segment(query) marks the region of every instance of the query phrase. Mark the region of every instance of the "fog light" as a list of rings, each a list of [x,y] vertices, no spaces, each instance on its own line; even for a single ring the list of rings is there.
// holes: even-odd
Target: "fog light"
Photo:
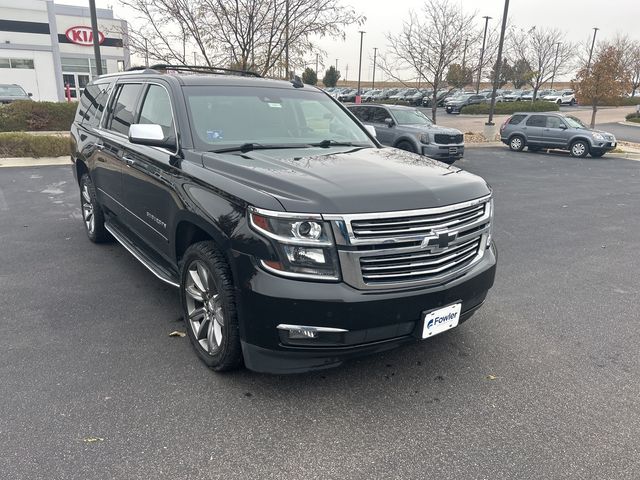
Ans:
[[[323,249],[317,248],[311,248],[299,246],[293,246],[287,245],[283,247],[290,263],[303,264],[325,264],[326,261]]]
[[[296,329],[289,329],[289,339],[296,339],[317,338],[319,332],[309,329],[300,328]]]

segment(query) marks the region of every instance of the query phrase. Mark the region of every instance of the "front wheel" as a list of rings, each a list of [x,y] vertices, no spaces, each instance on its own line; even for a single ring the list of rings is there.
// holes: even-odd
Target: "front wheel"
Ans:
[[[523,137],[519,135],[515,135],[510,139],[509,144],[509,148],[513,151],[522,151],[525,145],[525,143]]]
[[[572,156],[582,158],[586,157],[589,152],[589,147],[586,142],[582,140],[578,140],[571,145],[570,152]]]
[[[238,322],[233,284],[230,269],[226,261],[212,241],[204,241],[191,245],[186,251],[182,261],[180,289],[182,308],[188,336],[200,359],[210,368],[216,371],[232,370],[240,366],[242,361]]]
[[[556,102],[558,106],[562,105],[562,102],[559,98]]]
[[[574,106],[576,104],[576,100],[575,99],[571,99],[570,104],[570,106]]]

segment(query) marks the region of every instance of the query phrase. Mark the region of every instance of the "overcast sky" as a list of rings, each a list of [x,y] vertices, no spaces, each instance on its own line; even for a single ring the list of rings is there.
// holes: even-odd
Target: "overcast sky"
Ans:
[[[532,26],[556,27],[566,32],[567,40],[575,42],[582,41],[592,35],[592,27],[599,27],[598,39],[612,37],[618,32],[627,34],[632,38],[640,40],[640,0],[608,0],[604,1],[590,0],[511,0],[509,14],[510,24],[529,29]],[[417,0],[343,0],[345,4],[351,5],[368,19],[363,27],[350,27],[346,32],[346,41],[334,41],[326,38],[319,41],[321,48],[327,52],[325,68],[334,63],[338,57],[338,66],[344,79],[346,72],[346,66],[349,65],[348,79],[357,79],[359,44],[359,30],[364,30],[362,79],[371,79],[373,48],[377,47],[383,53],[386,45],[385,34],[390,31],[399,31],[403,21],[407,16],[410,9],[419,10],[424,2]],[[481,28],[484,14],[493,17],[492,22],[497,22],[501,16],[504,6],[504,0],[454,0],[459,2],[461,8],[468,12],[476,11],[479,17],[478,22]],[[97,5],[103,8],[112,7],[116,16],[123,18],[128,17],[117,0],[96,0]],[[78,5],[87,5],[86,0],[61,0],[56,3],[65,3]],[[315,55],[310,55],[310,66],[315,67]]]

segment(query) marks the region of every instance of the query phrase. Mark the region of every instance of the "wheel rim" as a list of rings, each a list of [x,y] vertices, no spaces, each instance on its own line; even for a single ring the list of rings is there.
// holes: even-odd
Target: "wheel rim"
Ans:
[[[215,286],[210,271],[202,261],[196,260],[189,265],[185,284],[185,288],[188,322],[194,336],[204,351],[211,355],[216,353],[222,345],[224,333],[224,317],[221,297]]]
[[[515,149],[520,149],[522,145],[522,142],[520,138],[516,137],[517,138],[512,139],[511,144],[512,148]]]
[[[575,143],[572,149],[574,155],[579,156],[584,154],[585,150],[585,145],[582,143]]]
[[[89,191],[88,185],[84,183],[81,194],[82,200],[82,212],[85,225],[89,233],[93,234],[95,227],[94,209],[91,201],[91,197]]]

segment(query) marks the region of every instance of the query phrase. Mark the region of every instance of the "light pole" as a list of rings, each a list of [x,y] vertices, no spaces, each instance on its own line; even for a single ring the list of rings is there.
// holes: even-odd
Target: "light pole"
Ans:
[[[97,22],[97,18],[95,0],[89,0],[91,22],[93,39],[94,54],[95,58],[96,66],[96,72],[98,76],[102,75],[102,68],[100,48],[99,32]]]
[[[285,75],[285,79],[290,79],[289,64],[289,2],[290,1],[286,0],[285,7],[285,67],[286,71]]]
[[[502,54],[505,34],[508,16],[509,0],[505,0],[499,44],[497,55],[496,68],[497,69],[493,84],[490,111],[488,121],[485,125],[494,126],[493,118],[496,100],[496,93],[501,75],[502,65]]]
[[[476,93],[479,93],[480,84],[483,60],[485,50],[487,31],[488,25],[488,21],[493,17],[486,16],[482,16],[485,20],[485,26],[484,31],[482,48],[480,58],[478,73],[478,78],[476,88]]]
[[[551,90],[553,90],[554,81],[557,67],[557,63],[560,45],[561,45],[561,42],[557,42],[556,45],[557,46],[556,51],[552,76],[551,83]]]
[[[356,103],[360,103],[360,99],[361,93],[360,89],[361,83],[361,67],[362,55],[363,39],[364,31],[359,31],[360,35],[360,44],[359,57],[358,78],[357,88],[356,99]]]
[[[465,43],[463,53],[462,65],[463,75],[464,75],[465,68],[466,64],[466,54],[468,43],[468,37],[465,38]]]
[[[315,71],[317,77],[318,74],[318,69],[319,55],[320,54],[316,53],[316,62]]]
[[[375,71],[376,67],[377,47],[374,47],[374,55],[373,66],[372,85],[372,89],[375,88]]]
[[[592,43],[590,50],[590,52],[587,67],[587,75],[589,74],[594,46],[595,44],[596,36],[598,30],[599,30],[598,26],[593,28],[594,31]]]

